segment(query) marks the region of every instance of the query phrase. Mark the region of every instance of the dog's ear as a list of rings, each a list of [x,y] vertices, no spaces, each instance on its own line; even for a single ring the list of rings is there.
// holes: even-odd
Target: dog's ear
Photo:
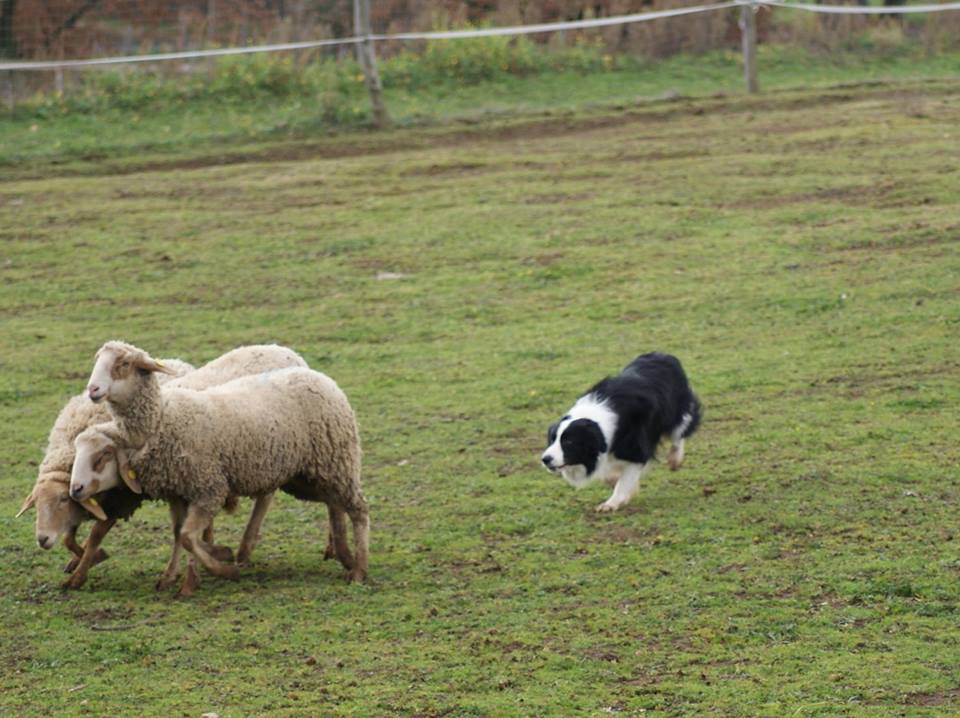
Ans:
[[[560,421],[554,423],[548,428],[547,437],[547,446],[552,445],[556,440],[558,427],[559,429]]]
[[[589,432],[590,437],[593,444],[596,449],[598,454],[606,452],[608,447],[606,440],[600,427],[597,423],[591,421],[586,427]]]

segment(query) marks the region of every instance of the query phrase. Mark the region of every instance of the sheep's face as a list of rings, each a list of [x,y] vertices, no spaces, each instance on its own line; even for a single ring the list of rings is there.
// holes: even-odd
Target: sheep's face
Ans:
[[[144,380],[153,372],[161,372],[173,375],[176,373],[153,359],[145,352],[131,345],[122,342],[112,341],[103,345],[96,355],[95,364],[87,388],[90,399],[96,402],[106,399],[112,403],[124,405],[129,402]]]
[[[90,427],[75,438],[76,455],[72,469],[69,491],[71,497],[77,501],[82,501],[98,493],[118,486],[121,482],[117,457],[118,453],[115,443],[95,427]]]
[[[37,484],[28,500],[36,509],[35,535],[38,545],[45,550],[52,548],[65,534],[72,533],[85,517],[86,510],[70,498],[68,484],[63,481],[46,480]]]

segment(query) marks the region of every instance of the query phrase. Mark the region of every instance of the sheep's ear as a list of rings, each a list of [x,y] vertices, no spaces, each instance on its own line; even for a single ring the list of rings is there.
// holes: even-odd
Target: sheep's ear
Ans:
[[[160,362],[150,357],[144,353],[141,353],[132,359],[132,363],[135,368],[150,372],[159,372],[175,376],[177,374],[174,370],[167,367]]]
[[[130,466],[126,451],[122,449],[117,449],[116,454],[118,468],[121,478],[130,490],[137,494],[143,494],[142,486],[137,478],[135,472]]]
[[[79,504],[95,517],[102,521],[108,521],[106,514],[96,501],[92,497],[79,502]]]
[[[19,511],[16,515],[17,519],[36,504],[36,499],[35,494],[32,490],[31,492],[24,501]]]

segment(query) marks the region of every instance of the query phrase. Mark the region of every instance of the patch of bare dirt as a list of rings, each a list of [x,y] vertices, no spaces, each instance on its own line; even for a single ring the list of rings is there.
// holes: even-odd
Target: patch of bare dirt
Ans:
[[[485,170],[494,169],[489,165],[480,163],[462,162],[454,162],[450,163],[436,163],[423,167],[415,167],[401,173],[401,176],[440,176],[461,175],[470,173],[474,173],[479,170]]]
[[[922,692],[907,694],[904,698],[904,703],[911,705],[926,706],[924,707],[940,706],[949,703],[957,702],[960,697],[960,687],[941,691]]]

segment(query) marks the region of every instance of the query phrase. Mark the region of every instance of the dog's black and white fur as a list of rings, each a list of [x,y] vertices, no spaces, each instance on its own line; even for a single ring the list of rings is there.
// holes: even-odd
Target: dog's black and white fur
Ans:
[[[667,461],[672,470],[679,468],[684,458],[684,440],[697,430],[701,417],[701,404],[691,389],[679,360],[670,354],[650,353],[637,357],[619,375],[602,380],[581,396],[567,414],[549,428],[547,447],[540,460],[551,473],[559,473],[571,486],[580,487],[597,480],[615,483],[613,493],[607,501],[597,506],[597,511],[615,511],[630,501],[637,489],[640,480],[653,463],[660,440],[669,437],[671,445]]]

